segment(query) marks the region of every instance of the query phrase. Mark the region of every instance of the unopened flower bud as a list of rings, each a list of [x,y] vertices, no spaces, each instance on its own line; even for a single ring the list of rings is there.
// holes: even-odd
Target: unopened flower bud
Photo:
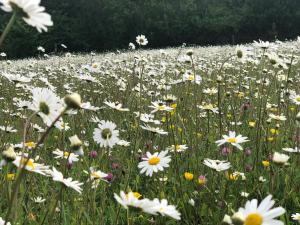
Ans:
[[[298,114],[296,115],[296,119],[299,123],[300,121],[300,112],[298,112]]]
[[[71,137],[69,137],[69,141],[71,142],[70,147],[73,149],[71,150],[76,150],[80,149],[81,145],[82,147],[82,141],[77,137],[79,136],[75,135]]]
[[[231,217],[232,223],[232,224],[237,225],[243,225],[244,223],[243,217],[242,217],[241,213],[237,212]]]
[[[65,103],[69,109],[70,108],[77,109],[81,107],[82,102],[81,101],[81,96],[79,94],[75,93],[68,95],[64,98]]]
[[[188,50],[186,53],[186,55],[191,56],[192,56],[194,52],[193,51],[192,49]]]
[[[232,224],[232,221],[230,216],[226,214],[225,215],[222,221],[222,224]]]
[[[11,145],[7,150],[3,151],[3,152],[2,154],[4,158],[8,161],[14,161],[16,158],[16,154],[13,147]]]

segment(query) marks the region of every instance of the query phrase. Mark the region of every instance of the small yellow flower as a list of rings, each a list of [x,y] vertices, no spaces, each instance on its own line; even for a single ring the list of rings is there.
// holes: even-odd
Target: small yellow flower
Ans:
[[[161,122],[164,123],[166,122],[166,117],[162,117]]]
[[[227,172],[226,171],[225,175],[228,180],[234,181],[238,180],[238,179],[240,175],[239,173],[234,173],[230,174]]]
[[[256,122],[255,121],[251,121],[248,123],[249,127],[254,128],[256,124]]]
[[[182,128],[178,128],[178,132],[182,133],[181,132],[184,130]]]
[[[266,160],[262,161],[263,166],[265,167],[269,167],[270,166],[270,162]]]
[[[243,92],[238,92],[237,96],[240,98],[243,98],[245,95],[245,93]]]
[[[27,142],[24,144],[26,146],[24,147],[33,148],[37,145],[33,142]]]
[[[296,110],[293,106],[292,108],[291,106],[290,111],[292,111],[292,112]]]
[[[170,125],[169,127],[172,129],[176,128],[175,127],[175,125]]]
[[[232,117],[232,116],[229,112],[227,115],[228,120],[229,119],[233,118]]]
[[[201,175],[201,176],[198,177],[198,184],[200,185],[204,185],[208,182],[207,181],[206,177]]]
[[[177,103],[174,103],[170,105],[173,109],[176,109],[177,107]]]
[[[273,135],[277,135],[278,134],[278,130],[273,128],[271,129],[270,130],[271,134]]]
[[[15,179],[15,174],[13,173],[8,173],[6,177],[8,181],[11,181]]]
[[[193,180],[194,175],[192,173],[186,172],[184,174],[185,179],[190,181]]]
[[[266,139],[270,142],[273,142],[274,141],[274,137],[269,137]]]

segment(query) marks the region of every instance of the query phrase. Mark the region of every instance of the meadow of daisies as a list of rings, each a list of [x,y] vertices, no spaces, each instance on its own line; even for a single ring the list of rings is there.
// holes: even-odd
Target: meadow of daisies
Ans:
[[[300,223],[300,99],[299,54],[300,40],[289,42],[268,42],[258,41],[248,45],[199,48],[182,47],[162,50],[147,50],[148,39],[143,35],[138,35],[134,43],[129,43],[129,51],[103,54],[75,55],[67,52],[67,45],[61,44],[62,51],[60,56],[49,56],[42,46],[38,47],[41,57],[34,59],[13,61],[7,60],[5,52],[1,53],[0,100],[0,136],[2,152],[0,166],[0,187],[1,199],[0,224],[31,224],[35,225],[52,224],[113,224],[155,224],[196,224],[272,225],[295,224]],[[12,18],[0,38],[1,46],[15,19],[21,19],[41,32],[53,25],[50,15],[46,13],[38,0],[0,0],[2,10],[12,13]]]

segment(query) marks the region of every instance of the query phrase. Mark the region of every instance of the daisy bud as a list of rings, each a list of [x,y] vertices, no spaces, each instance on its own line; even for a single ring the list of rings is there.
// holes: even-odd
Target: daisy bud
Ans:
[[[296,121],[300,122],[300,112],[298,112],[298,114],[296,116]]]
[[[195,206],[195,202],[194,199],[189,199],[188,203],[192,206]]]
[[[81,100],[81,96],[79,94],[75,93],[68,95],[64,98],[65,103],[69,109],[70,108],[76,109],[81,108],[81,104],[82,104]]]
[[[273,162],[275,163],[282,164],[286,164],[290,157],[288,155],[279,153],[277,152],[275,152],[273,156]]]
[[[3,152],[2,154],[4,158],[8,161],[14,161],[16,158],[16,154],[13,147],[11,145],[7,150],[3,151]]]
[[[221,76],[217,76],[217,81],[218,83],[222,82],[223,78]]]
[[[229,215],[225,214],[225,215],[222,221],[222,224],[232,224],[232,221]]]
[[[241,214],[242,213],[237,212],[231,217],[232,223],[232,224],[237,225],[243,225],[244,223],[243,218]]]
[[[75,136],[69,137],[69,141],[71,142],[71,148],[74,150],[79,150],[82,145],[82,141],[79,139],[77,135],[73,135]]]
[[[187,55],[191,57],[194,53],[192,49],[191,49],[187,51],[186,54]]]

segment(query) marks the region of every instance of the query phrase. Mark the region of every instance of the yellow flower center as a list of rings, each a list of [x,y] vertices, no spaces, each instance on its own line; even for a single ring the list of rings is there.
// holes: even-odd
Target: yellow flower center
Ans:
[[[64,152],[64,157],[67,157],[71,154],[69,152]]]
[[[165,106],[163,105],[159,106],[158,107],[159,110],[164,110],[165,108]]]
[[[195,75],[189,75],[188,78],[188,80],[193,81],[195,77],[193,76]]]
[[[26,166],[31,167],[33,170],[35,168],[34,163],[32,159],[29,159],[29,160],[26,158],[22,158],[21,161],[21,165],[24,165],[26,162]],[[26,161],[28,160],[28,162]]]
[[[34,148],[36,144],[33,142],[28,142],[24,144],[26,145],[25,146],[30,148]]]
[[[244,222],[244,225],[261,225],[263,222],[263,218],[260,214],[256,213],[253,213],[249,214],[246,218]]]
[[[236,143],[237,142],[236,138],[232,137],[230,138],[229,138],[226,140],[230,143]]]
[[[153,157],[149,159],[148,162],[150,165],[156,165],[160,162],[160,158],[158,157]]]
[[[298,97],[297,96],[296,101],[300,102],[300,97]]]
[[[138,199],[142,196],[139,192],[133,192],[133,195]]]
[[[132,192],[133,196],[138,199],[141,198],[142,195],[138,192]],[[128,200],[128,194],[125,195]]]
[[[262,161],[263,166],[265,167],[269,167],[270,166],[270,162],[265,160],[266,161]]]
[[[180,145],[176,145],[175,149],[178,150],[180,150],[181,146]]]
[[[93,177],[96,179],[99,179],[100,177],[96,172],[92,172],[91,175]]]

